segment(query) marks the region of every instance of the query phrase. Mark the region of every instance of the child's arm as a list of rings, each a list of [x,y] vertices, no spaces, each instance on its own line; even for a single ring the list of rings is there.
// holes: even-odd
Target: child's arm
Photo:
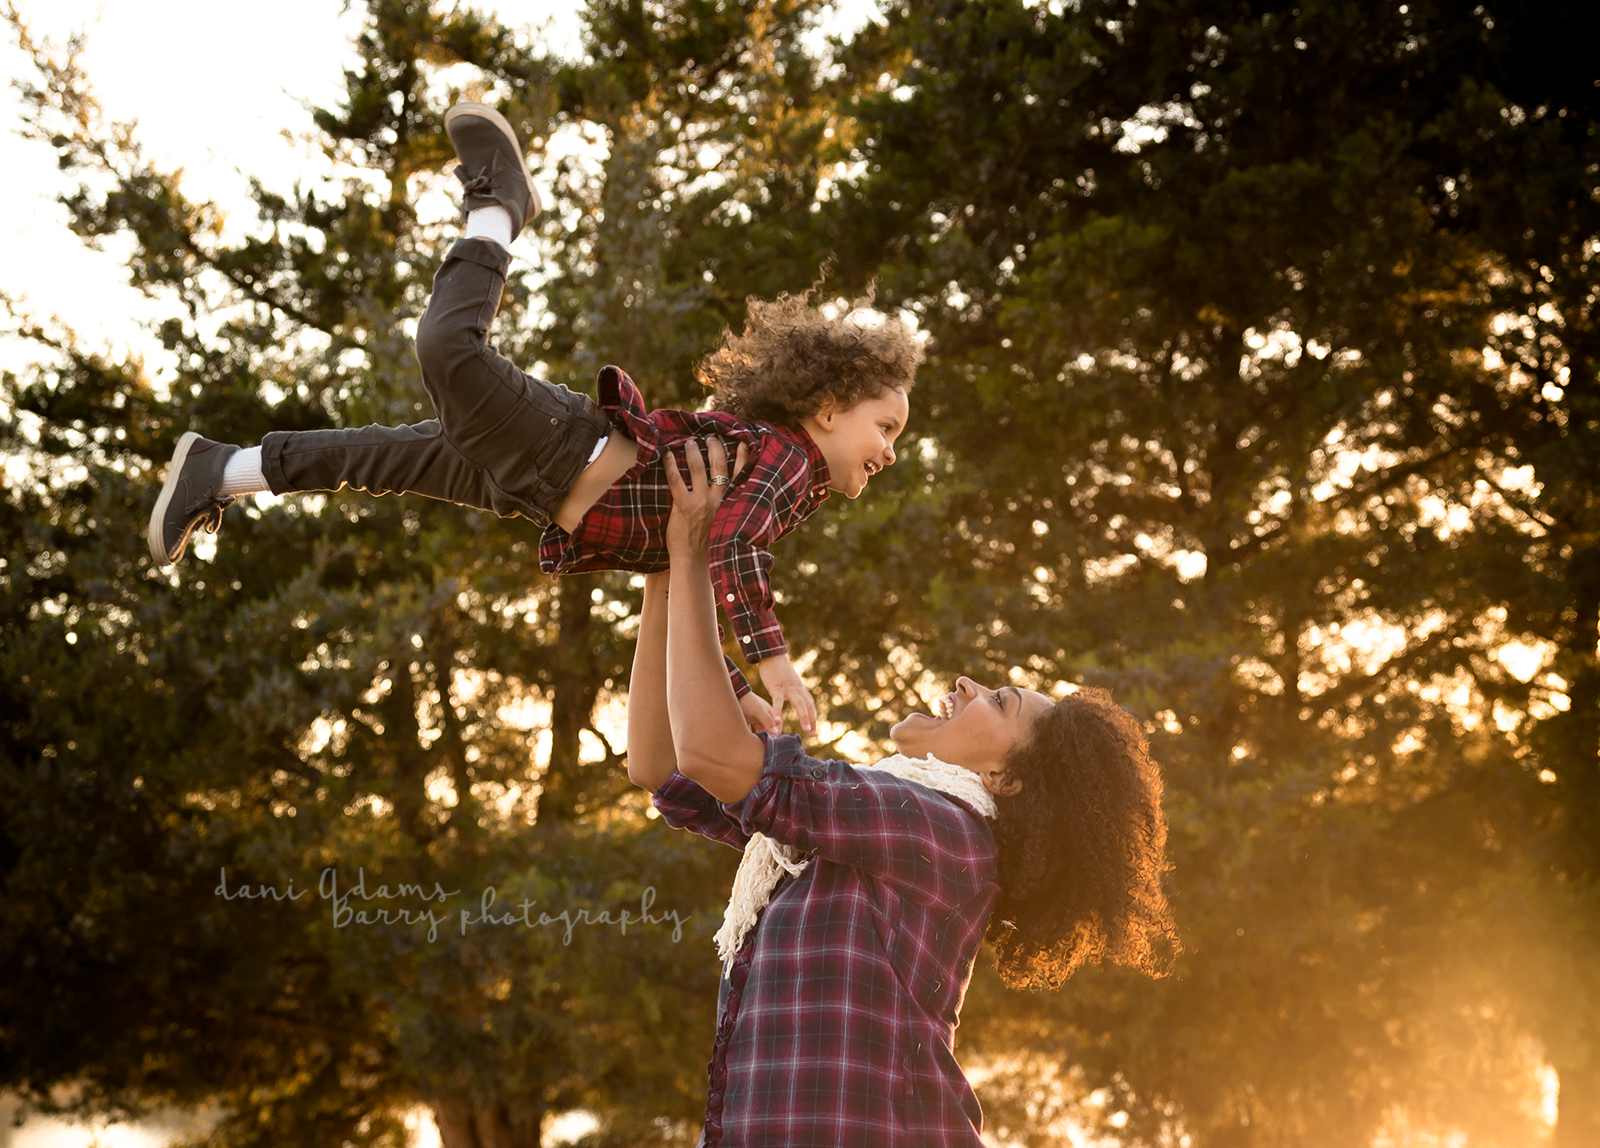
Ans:
[[[741,695],[753,729],[780,734],[784,704],[792,705],[804,733],[815,733],[817,707],[789,657],[786,643],[773,609],[774,601],[769,575],[772,557],[766,547],[792,528],[796,500],[804,491],[810,473],[791,464],[793,451],[780,444],[759,453],[752,471],[745,475],[742,456],[734,471],[743,480],[732,488],[712,527],[710,542],[712,574],[717,601],[731,624],[746,658],[757,665],[771,702],[771,721],[760,726]]]
[[[667,710],[666,666],[668,598],[669,576],[667,572],[646,575],[638,636],[628,696],[627,767],[630,781],[654,793],[674,773],[677,761]]]

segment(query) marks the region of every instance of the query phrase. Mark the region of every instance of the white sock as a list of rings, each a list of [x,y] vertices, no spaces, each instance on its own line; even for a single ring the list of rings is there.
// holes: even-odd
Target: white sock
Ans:
[[[467,215],[465,238],[489,238],[507,248],[512,240],[512,221],[508,210],[498,204],[471,210]]]
[[[234,496],[267,492],[270,488],[262,469],[262,452],[260,446],[239,449],[227,462],[219,490],[220,494]]]

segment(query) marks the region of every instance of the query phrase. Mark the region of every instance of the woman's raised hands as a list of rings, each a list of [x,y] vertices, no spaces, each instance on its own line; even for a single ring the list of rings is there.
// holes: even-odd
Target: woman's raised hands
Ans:
[[[707,462],[695,440],[687,440],[682,445],[689,476],[687,482],[678,466],[676,455],[669,451],[665,460],[665,475],[675,504],[668,523],[666,538],[670,555],[706,552],[716,511],[728,489],[731,479],[726,450],[719,438],[713,436],[708,440],[709,472]],[[733,470],[735,474],[743,469],[747,453],[747,446],[740,442]]]
[[[711,437],[703,457],[697,442],[689,440],[682,445],[689,478],[680,471],[675,454],[669,453],[665,463],[666,478],[675,503],[667,528],[666,539],[670,556],[698,562],[709,561],[709,539],[716,512],[731,480],[726,450],[718,438]],[[759,663],[762,683],[772,698],[770,708],[744,702],[741,706],[753,726],[773,733],[781,732],[784,705],[791,705],[805,733],[816,732],[816,705],[786,655],[777,655]],[[747,449],[741,442],[732,471],[734,475],[743,470]]]

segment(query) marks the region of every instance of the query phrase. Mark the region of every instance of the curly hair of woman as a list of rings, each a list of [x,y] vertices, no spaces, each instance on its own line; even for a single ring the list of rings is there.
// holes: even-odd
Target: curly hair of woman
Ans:
[[[696,367],[696,377],[713,394],[712,407],[744,418],[791,426],[818,410],[829,393],[845,409],[891,389],[910,390],[923,355],[920,343],[904,322],[869,312],[875,299],[872,290],[831,313],[811,302],[820,289],[820,282],[800,295],[781,294],[772,302],[749,297],[747,324],[742,334],[724,331],[722,345]]]
[[[1080,965],[1105,960],[1161,977],[1169,973],[1181,946],[1162,886],[1167,828],[1161,804],[1163,782],[1140,725],[1103,690],[1086,687],[1061,699],[1036,721],[1031,739],[1008,758],[1008,775],[1022,783],[1016,795],[997,798],[1000,814],[995,823],[1001,895],[989,928],[1002,978],[1009,988],[1058,988]]]

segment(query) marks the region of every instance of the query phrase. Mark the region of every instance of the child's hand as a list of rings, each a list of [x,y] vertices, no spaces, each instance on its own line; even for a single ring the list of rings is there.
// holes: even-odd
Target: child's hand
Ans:
[[[781,732],[783,707],[786,703],[793,706],[803,732],[809,735],[816,732],[816,711],[812,698],[787,655],[778,655],[757,663],[761,681],[771,698],[772,722],[769,731],[775,733]]]
[[[765,732],[770,733],[782,731],[780,722],[776,729],[773,708],[766,700],[753,691],[742,696],[739,700],[741,709],[752,732],[759,733]]]

